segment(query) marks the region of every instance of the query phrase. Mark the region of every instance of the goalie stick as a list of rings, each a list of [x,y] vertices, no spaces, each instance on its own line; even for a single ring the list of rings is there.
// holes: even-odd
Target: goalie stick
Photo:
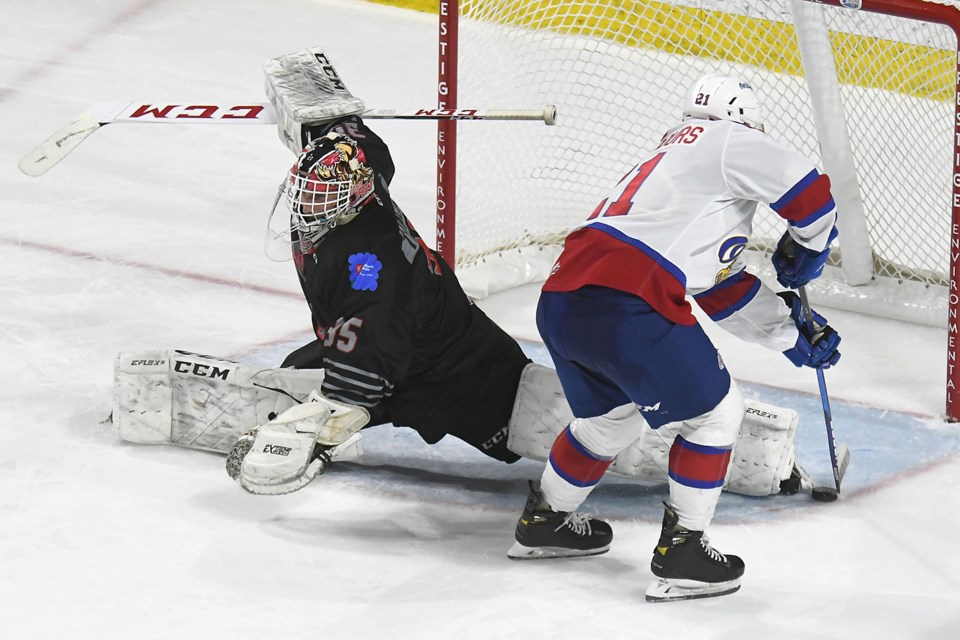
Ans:
[[[233,105],[215,104],[157,104],[129,102],[125,103],[96,103],[27,154],[19,161],[18,166],[24,174],[34,177],[40,176],[62,160],[84,140],[101,127],[110,123],[209,124],[277,124],[276,113],[270,103],[254,103]],[[389,109],[370,109],[359,113],[361,117],[371,119],[450,120],[522,120],[541,121],[548,125],[556,124],[557,111],[555,106],[549,105],[540,110],[421,109],[405,111]]]
[[[824,417],[829,451],[835,485],[835,489],[828,487],[813,487],[812,496],[816,501],[829,502],[836,500],[839,496],[842,479],[850,460],[849,448],[844,444],[836,444],[832,423],[832,414],[826,389],[824,373],[819,366],[816,370]],[[805,322],[814,328],[814,320],[805,289],[802,285],[798,291]]]

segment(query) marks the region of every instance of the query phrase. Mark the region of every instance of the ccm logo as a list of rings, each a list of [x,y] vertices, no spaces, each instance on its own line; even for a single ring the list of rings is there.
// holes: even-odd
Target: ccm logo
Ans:
[[[151,119],[194,119],[217,120],[240,119],[257,119],[264,110],[264,105],[240,105],[229,107],[223,107],[216,105],[166,105],[156,106],[145,104],[137,107],[128,117],[132,119],[136,118]]]
[[[268,444],[264,446],[263,451],[265,453],[276,455],[284,456],[288,456],[292,448],[276,445],[272,445]]]
[[[174,369],[177,373],[190,374],[201,377],[216,378],[226,381],[231,369],[220,369],[219,367],[184,361],[175,361]]]
[[[346,92],[346,88],[343,82],[330,62],[323,53],[314,53],[314,57],[320,64],[323,71],[335,88]],[[324,90],[324,87],[320,86],[319,89]]]
[[[418,109],[415,115],[422,116],[455,117],[466,119],[477,118],[477,109]]]

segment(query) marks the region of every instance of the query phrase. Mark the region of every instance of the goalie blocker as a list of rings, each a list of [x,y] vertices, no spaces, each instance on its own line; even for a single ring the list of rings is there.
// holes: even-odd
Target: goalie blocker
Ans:
[[[323,380],[323,370],[260,368],[208,356],[173,350],[119,354],[116,362],[113,418],[118,437],[126,442],[172,445],[231,454],[227,470],[248,490],[255,486],[269,487],[257,493],[284,493],[300,488],[325,469],[330,460],[356,459],[362,452],[357,431],[368,422],[369,416],[341,440],[321,439],[320,463],[308,441],[320,438],[310,430],[323,427],[323,420],[349,413],[350,405],[339,404],[314,393]],[[748,399],[746,413],[731,459],[725,490],[752,496],[777,495],[796,468],[794,441],[798,420],[797,412]],[[523,372],[509,425],[507,447],[522,457],[545,461],[555,437],[573,418],[554,370],[532,363]],[[669,450],[680,424],[668,424],[656,430],[646,428],[641,437],[617,457],[609,472],[659,482],[666,482]],[[258,438],[264,446],[274,444],[297,451],[296,461],[274,459],[257,444]],[[248,463],[250,476],[242,481],[239,470],[252,449],[257,454]],[[258,473],[270,465],[279,471],[263,481]],[[327,407],[328,415],[319,407],[304,409],[310,402]],[[242,435],[246,440],[231,452]]]

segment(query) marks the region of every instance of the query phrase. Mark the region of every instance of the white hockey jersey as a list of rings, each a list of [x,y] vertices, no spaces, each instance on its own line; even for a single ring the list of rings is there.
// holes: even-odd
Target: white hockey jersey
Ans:
[[[567,237],[563,251],[542,290],[569,291],[593,284],[628,292],[643,298],[657,311],[676,323],[691,325],[696,322],[685,296],[690,294],[711,318],[742,338],[781,350],[792,347],[798,335],[785,304],[754,276],[745,272],[740,255],[750,238],[757,202],[765,202],[784,219],[795,242],[818,252],[825,249],[837,218],[828,177],[820,173],[810,160],[776,142],[768,135],[735,122],[694,119],[683,122],[666,133],[657,149],[645,156],[616,186],[582,225]]]

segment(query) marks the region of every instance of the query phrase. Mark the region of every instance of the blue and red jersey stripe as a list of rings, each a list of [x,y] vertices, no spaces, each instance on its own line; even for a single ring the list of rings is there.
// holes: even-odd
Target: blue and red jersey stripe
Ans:
[[[820,173],[817,169],[813,169],[792,187],[778,200],[770,205],[773,210],[790,223],[798,227],[804,227],[818,220],[835,209],[835,203],[831,194],[829,176]]]
[[[606,224],[596,222],[570,233],[565,242],[564,249],[553,270],[543,287],[543,291],[573,291],[588,285],[597,285],[626,292],[638,296],[663,316],[675,323],[689,326],[696,323],[690,304],[686,299],[686,276],[679,268],[646,244]]]
[[[755,276],[745,271],[741,271],[729,277],[713,287],[694,296],[694,298],[703,311],[714,321],[723,320],[744,307],[756,296],[761,287],[761,281]]]

